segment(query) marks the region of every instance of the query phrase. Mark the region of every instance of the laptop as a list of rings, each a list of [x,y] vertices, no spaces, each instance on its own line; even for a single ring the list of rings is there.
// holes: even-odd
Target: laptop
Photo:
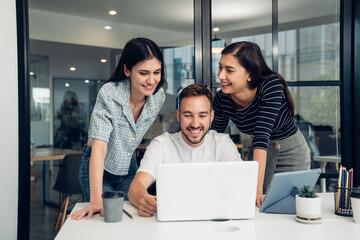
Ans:
[[[235,219],[246,219],[254,217],[257,184],[258,168],[258,163],[254,161],[242,162],[226,162],[192,163],[166,164],[158,165],[156,169],[157,213],[157,219],[160,221],[181,221],[204,220]]]
[[[321,169],[317,168],[317,169],[304,170],[289,172],[275,173],[268,187],[262,205],[261,203],[260,212],[263,212],[269,207],[281,200],[290,195],[294,187],[300,188],[304,185],[309,185],[314,187],[321,173]]]

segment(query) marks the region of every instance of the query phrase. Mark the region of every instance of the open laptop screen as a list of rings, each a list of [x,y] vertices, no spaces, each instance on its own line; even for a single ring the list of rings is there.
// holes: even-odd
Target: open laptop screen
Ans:
[[[157,217],[159,221],[179,221],[198,220],[221,219],[237,219],[250,218],[254,217],[258,169],[258,163],[253,161],[248,162],[228,162],[194,163],[164,164],[158,165],[156,170],[157,180],[156,190],[157,192]]]

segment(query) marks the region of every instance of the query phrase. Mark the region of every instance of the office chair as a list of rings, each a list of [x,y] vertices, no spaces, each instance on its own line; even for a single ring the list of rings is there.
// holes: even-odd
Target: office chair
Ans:
[[[60,210],[58,214],[56,222],[54,227],[54,231],[56,231],[61,216],[62,214],[62,218],[61,223],[59,229],[60,230],[64,223],[67,212],[69,201],[70,195],[77,194],[82,194],[82,190],[80,185],[79,176],[79,172],[80,164],[83,154],[67,154],[61,162],[59,171],[53,189],[57,191],[61,194],[66,195],[62,202]]]
[[[320,151],[315,139],[315,131],[314,126],[309,122],[304,121],[300,122],[296,122],[296,124],[299,129],[303,135],[305,139],[310,150],[311,158],[311,168],[317,168],[319,167],[318,163],[316,163],[313,161],[313,157],[316,156],[320,156]]]

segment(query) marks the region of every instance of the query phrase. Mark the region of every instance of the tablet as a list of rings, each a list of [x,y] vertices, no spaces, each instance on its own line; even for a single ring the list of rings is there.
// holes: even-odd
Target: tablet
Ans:
[[[321,173],[321,169],[320,168],[316,169],[305,170],[279,173],[275,173],[268,187],[262,204],[260,207],[260,212],[264,212],[265,209],[282,199],[288,196],[291,192],[294,187],[300,188],[304,185],[309,185],[313,187],[316,183]]]

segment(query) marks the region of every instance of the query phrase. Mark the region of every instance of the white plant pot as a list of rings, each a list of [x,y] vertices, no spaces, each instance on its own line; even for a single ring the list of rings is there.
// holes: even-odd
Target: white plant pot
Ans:
[[[321,199],[319,196],[315,198],[307,198],[299,197],[299,195],[296,195],[296,215],[301,218],[308,219],[317,219],[321,218]]]

